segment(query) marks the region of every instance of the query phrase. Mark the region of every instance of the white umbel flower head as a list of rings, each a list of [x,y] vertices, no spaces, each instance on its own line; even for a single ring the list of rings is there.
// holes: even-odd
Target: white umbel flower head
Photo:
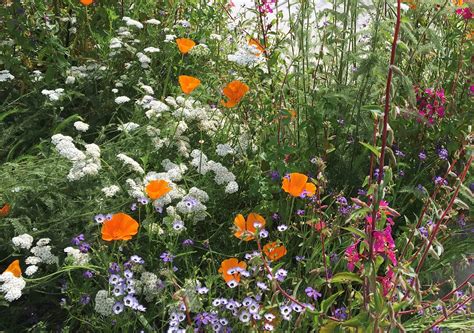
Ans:
[[[34,239],[33,238],[31,235],[25,233],[25,234],[20,235],[12,238],[12,241],[15,246],[21,248],[26,249],[30,249],[32,245]]]
[[[22,295],[22,291],[26,285],[26,283],[22,277],[17,277],[11,272],[5,272],[0,275],[0,292],[4,294],[4,298],[9,302],[19,299]]]
[[[116,185],[112,185],[107,187],[106,187],[101,190],[107,198],[113,197],[120,191],[120,187]]]
[[[116,98],[115,99],[115,103],[121,105],[119,104],[123,104],[126,103],[130,101],[130,98],[126,96],[120,96]]]
[[[73,124],[75,128],[75,129],[80,132],[85,132],[89,129],[89,125],[88,124],[81,121],[77,121]]]

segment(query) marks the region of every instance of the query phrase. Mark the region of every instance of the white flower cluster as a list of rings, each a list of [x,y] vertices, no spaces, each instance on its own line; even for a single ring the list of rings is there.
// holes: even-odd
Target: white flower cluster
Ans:
[[[51,249],[51,245],[48,245],[51,239],[47,238],[43,238],[38,240],[35,247],[31,248],[30,252],[34,255],[34,257],[30,256],[25,260],[26,264],[30,265],[35,265],[39,263],[53,264],[58,262],[58,257],[52,254]]]
[[[150,119],[157,117],[156,118],[160,117],[163,112],[169,111],[169,106],[164,103],[160,101],[155,99],[150,93],[149,95],[146,95],[141,99],[136,102],[136,104],[140,106],[145,110],[146,110],[145,115]]]
[[[64,89],[62,88],[57,88],[59,89],[51,90],[44,89],[40,92],[44,95],[48,97],[50,101],[55,102],[53,101],[58,101],[62,96],[64,93]]]
[[[259,64],[263,62],[264,59],[262,55],[260,50],[259,50],[253,45],[245,44],[241,44],[236,52],[227,56],[229,61],[237,63],[238,65],[252,67]]]
[[[218,41],[222,41],[222,36],[218,34],[212,33],[214,34],[210,34],[209,38],[212,40]]]
[[[142,286],[141,293],[145,296],[145,300],[148,302],[152,302],[154,299],[159,293],[161,289],[159,287],[161,281],[160,281],[156,275],[156,274],[149,272],[143,272],[141,275],[140,279]]]
[[[1,70],[0,73],[0,82],[5,82],[11,80],[13,80],[15,77],[7,70]]]
[[[101,168],[100,155],[100,148],[94,144],[88,144],[84,145],[85,151],[83,152],[75,147],[72,137],[57,134],[52,136],[52,142],[55,146],[59,154],[71,161],[73,165],[67,177],[69,181],[79,180],[87,175],[97,175]]]
[[[164,43],[165,42],[174,42],[177,37],[176,35],[171,34],[167,34],[165,37]]]
[[[80,132],[85,132],[89,129],[89,125],[88,124],[81,121],[77,121],[73,124],[75,128],[75,129]]]
[[[140,166],[138,162],[126,155],[122,153],[118,154],[116,157],[124,163],[124,165],[128,165],[134,171],[141,174],[144,174],[144,171],[142,167]]]
[[[65,253],[67,253],[67,257],[72,259],[73,264],[79,266],[83,266],[88,264],[90,258],[88,253],[83,253],[78,249],[76,249],[72,247],[66,247],[64,250]]]
[[[139,29],[143,29],[144,27],[142,23],[138,21],[131,19],[130,17],[124,16],[122,19],[125,23],[127,26],[131,26]]]
[[[107,296],[109,296],[107,291],[105,290],[99,290],[96,295],[95,300],[95,308],[94,308],[96,312],[104,316],[108,316],[112,315],[113,311],[113,306],[115,302],[114,298],[110,297]]]
[[[158,20],[153,18],[154,19],[150,19],[146,21],[145,22],[145,23],[153,25],[159,25],[162,23]]]
[[[12,238],[12,243],[17,247],[24,249],[30,249],[33,243],[34,238],[30,235],[25,233],[25,234],[20,235]]]
[[[119,96],[115,98],[115,103],[121,105],[119,104],[123,104],[126,103],[130,101],[130,98],[126,96]]]
[[[235,175],[231,172],[224,166],[221,163],[210,160],[209,161],[207,157],[202,151],[196,149],[191,152],[192,159],[191,164],[197,169],[200,174],[204,175],[211,171],[215,174],[214,181],[219,185],[226,184],[225,192],[229,194],[234,193],[238,191],[238,185],[235,180]]]
[[[33,82],[37,82],[42,81],[44,77],[41,71],[37,70],[34,70],[31,74],[31,78]]]
[[[9,302],[19,299],[22,295],[22,291],[26,285],[26,283],[22,277],[17,277],[11,272],[5,272],[0,275],[0,283],[2,283],[0,286],[0,292],[4,294],[4,298]]]
[[[216,148],[216,154],[223,157],[227,155],[232,155],[236,153],[230,144],[218,144]]]
[[[189,53],[190,54],[194,56],[203,57],[208,56],[210,55],[210,51],[208,46],[206,44],[200,43],[192,48]]]
[[[71,66],[66,72],[67,77],[66,78],[66,84],[74,84],[76,81],[76,79],[84,79],[82,78],[97,79],[102,76],[101,72],[105,71],[107,67],[106,66],[102,66],[94,62],[90,62],[86,65],[76,66]]]
[[[102,191],[104,193],[105,197],[109,197],[107,198],[113,197],[120,191],[120,187],[116,185],[112,185],[107,187],[102,188],[101,192]]]
[[[129,132],[131,132],[139,128],[140,126],[139,124],[132,122],[129,122],[119,125],[117,129],[120,131]]]
[[[151,62],[152,62],[151,58],[144,54],[145,53],[139,52],[135,55],[137,56],[140,63],[141,63],[141,67],[145,69],[150,67]]]
[[[130,196],[136,199],[139,199],[145,197],[144,189],[141,183],[138,181],[131,179],[127,179],[126,181],[126,185],[127,183],[129,189],[127,191]]]
[[[188,192],[176,206],[176,210],[180,213],[190,215],[193,221],[196,222],[204,220],[206,217],[206,213],[207,207],[202,203],[208,201],[209,197],[206,192],[195,187],[192,187]]]

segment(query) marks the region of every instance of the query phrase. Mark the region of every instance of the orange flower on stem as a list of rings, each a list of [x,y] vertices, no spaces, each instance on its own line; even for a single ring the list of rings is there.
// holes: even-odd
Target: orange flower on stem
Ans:
[[[80,0],[80,3],[85,6],[88,6],[92,4],[93,2],[93,0]]]
[[[189,52],[196,44],[193,40],[186,38],[177,38],[176,41],[179,51],[183,54],[185,54]]]
[[[129,240],[138,233],[138,229],[139,225],[137,221],[130,216],[124,213],[118,213],[113,215],[111,219],[103,223],[101,231],[102,239],[106,241],[121,240]]]
[[[282,185],[282,189],[286,192],[295,197],[301,197],[312,196],[316,193],[316,188],[315,184],[308,182],[308,178],[306,175],[299,173],[291,173],[283,177]]]
[[[171,187],[169,187],[169,183],[164,180],[151,180],[146,187],[146,192],[149,198],[153,200],[159,199],[160,198],[166,194],[171,191]]]
[[[244,261],[239,262],[237,258],[232,258],[224,260],[221,264],[221,266],[217,272],[221,273],[225,281],[229,287],[233,288],[237,286],[240,281],[241,272],[245,271],[247,265]]]
[[[21,268],[20,267],[19,260],[14,260],[7,268],[4,272],[10,272],[16,277],[20,277],[22,274]]]
[[[8,215],[10,211],[11,207],[9,204],[5,203],[2,207],[1,209],[0,207],[0,217],[4,217]]]
[[[194,77],[185,75],[180,75],[178,79],[181,89],[185,94],[189,94],[199,86],[201,82],[200,80]]]
[[[264,228],[266,222],[264,218],[260,215],[255,213],[250,213],[247,217],[246,221],[241,213],[237,215],[234,220],[234,224],[237,230],[234,234],[234,236],[245,241],[249,241],[254,239],[254,235],[257,229],[261,229]]]
[[[246,84],[239,81],[235,80],[231,82],[223,89],[223,94],[229,99],[226,101],[222,100],[221,102],[224,107],[230,108],[236,106],[241,100],[249,90],[249,88]]]
[[[282,245],[278,245],[277,242],[272,242],[267,244],[263,247],[263,251],[268,258],[269,260],[274,261],[278,260],[284,256],[287,252],[286,246]]]
[[[259,41],[253,38],[250,38],[248,44],[255,47],[255,48],[260,52],[256,54],[259,55],[260,55],[265,52],[265,48],[261,45]]]

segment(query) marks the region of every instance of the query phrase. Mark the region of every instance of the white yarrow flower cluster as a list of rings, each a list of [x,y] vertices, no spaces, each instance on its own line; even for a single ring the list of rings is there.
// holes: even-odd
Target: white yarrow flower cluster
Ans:
[[[64,252],[67,253],[68,258],[71,258],[73,264],[79,266],[83,266],[88,264],[90,258],[88,253],[83,253],[78,249],[76,249],[72,247],[68,247],[64,249]]]
[[[50,239],[48,238],[43,238],[38,240],[35,247],[31,248],[30,252],[36,257],[28,257],[25,262],[30,265],[30,263],[34,265],[42,262],[46,264],[53,264],[58,262],[58,257],[52,254],[51,249],[53,248],[49,245]]]
[[[128,165],[134,171],[141,174],[144,174],[144,170],[143,169],[139,164],[138,162],[126,155],[122,153],[121,153],[117,155],[117,158],[125,164],[123,165]]]
[[[101,168],[100,155],[100,148],[94,144],[86,144],[84,153],[75,147],[72,137],[57,134],[52,137],[52,142],[55,146],[59,154],[71,161],[73,165],[67,177],[69,181],[79,180],[87,175],[97,175]]]
[[[145,114],[149,119],[156,118],[160,117],[163,112],[169,111],[169,106],[164,103],[160,101],[155,99],[151,94],[147,95],[146,95],[135,103],[140,106],[145,110],[146,110]]]
[[[263,62],[264,59],[262,55],[260,50],[259,50],[253,45],[246,44],[242,44],[235,53],[228,55],[228,60],[236,63],[242,66],[252,67],[259,64]]]
[[[218,144],[216,148],[216,154],[223,157],[227,155],[232,155],[236,153],[230,144]]]
[[[142,23],[138,21],[131,19],[130,17],[124,16],[122,19],[125,23],[127,26],[131,26],[139,29],[143,29],[144,27]]]
[[[152,62],[151,58],[144,54],[145,53],[139,52],[135,55],[137,56],[140,63],[141,63],[141,67],[145,69],[150,67],[151,62]]]
[[[95,311],[104,316],[108,316],[112,315],[113,311],[113,306],[115,302],[114,298],[110,297],[107,296],[109,296],[107,291],[105,290],[99,290],[96,295],[95,300]]]
[[[192,187],[188,192],[176,206],[176,211],[180,213],[190,215],[191,219],[195,222],[201,221],[206,218],[206,213],[207,207],[202,203],[208,201],[209,197],[206,192],[195,187]]]
[[[20,235],[12,238],[12,243],[17,247],[24,249],[30,249],[33,243],[34,238],[30,235],[25,233],[25,234]]]
[[[107,187],[102,188],[101,192],[102,191],[104,193],[105,197],[109,197],[107,198],[113,197],[120,191],[120,187],[116,185],[112,185]]]
[[[224,166],[222,164],[208,159],[206,155],[201,151],[197,149],[194,149],[191,154],[192,159],[191,164],[197,169],[199,173],[204,175],[211,171],[215,174],[214,181],[219,185],[226,184],[226,193],[233,193],[238,190],[238,185],[235,180],[236,179],[235,175],[231,172]]]
[[[85,132],[89,129],[89,125],[88,124],[81,121],[77,121],[73,124],[75,128],[75,129],[80,132]]]
[[[162,23],[158,20],[153,18],[154,19],[150,19],[146,21],[145,22],[145,23],[153,25],[158,25]]]
[[[115,103],[121,105],[119,104],[123,104],[126,103],[130,101],[130,98],[126,96],[119,96],[115,98]]]
[[[15,77],[7,70],[1,70],[0,73],[0,82],[5,82],[11,80],[13,80]]]
[[[40,92],[44,95],[48,97],[50,101],[55,102],[53,101],[57,101],[63,96],[64,90],[63,88],[57,88],[59,89],[51,90],[44,89]]]
[[[26,283],[22,277],[17,277],[11,272],[5,272],[0,275],[0,292],[4,294],[4,298],[9,302],[19,299],[22,295],[22,290],[26,287]]]
[[[140,126],[139,124],[132,122],[129,122],[119,125],[117,129],[120,131],[129,132],[131,132],[139,128]]]

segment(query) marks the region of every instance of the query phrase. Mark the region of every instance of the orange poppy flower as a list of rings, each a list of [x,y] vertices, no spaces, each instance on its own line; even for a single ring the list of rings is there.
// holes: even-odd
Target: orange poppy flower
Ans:
[[[20,277],[22,274],[21,268],[20,267],[19,260],[14,260],[7,268],[4,272],[10,272],[16,277]]]
[[[240,281],[240,272],[246,269],[247,265],[244,261],[239,262],[237,258],[232,258],[224,260],[221,264],[221,266],[217,272],[221,273],[226,283],[231,287],[235,287]]]
[[[124,213],[118,213],[113,215],[111,219],[103,223],[101,231],[102,235],[102,239],[106,241],[121,240],[129,240],[138,233],[138,222],[130,216]]]
[[[416,0],[403,0],[400,2],[405,3],[407,3],[409,5],[410,9],[414,9],[413,10],[417,8]]]
[[[249,241],[254,239],[254,235],[257,227],[261,230],[265,225],[266,221],[261,215],[254,213],[250,213],[247,217],[246,221],[241,213],[237,215],[234,220],[234,224],[237,230],[234,234],[234,236],[245,241]]]
[[[3,217],[7,216],[9,214],[11,207],[9,204],[5,203],[2,207],[1,209],[0,207],[0,216]]]
[[[226,85],[223,90],[223,94],[228,98],[228,101],[221,101],[222,105],[228,108],[229,108],[236,106],[249,90],[249,88],[246,84],[241,82],[237,80],[235,80]]]
[[[268,258],[272,261],[275,261],[279,259],[284,256],[287,252],[286,246],[282,245],[278,246],[276,242],[272,242],[267,244],[263,247],[263,251]]]
[[[180,75],[178,79],[179,79],[179,83],[182,91],[186,94],[189,94],[200,85],[201,81],[195,77],[183,75]]]
[[[93,0],[80,0],[80,3],[86,6],[88,6],[92,4],[93,2]]]
[[[282,189],[286,192],[295,197],[304,196],[313,196],[316,191],[316,187],[314,183],[307,182],[308,178],[306,175],[299,173],[291,173],[283,178],[282,185]]]
[[[176,41],[179,51],[183,54],[185,54],[189,52],[196,44],[193,40],[186,38],[177,38]]]
[[[256,47],[256,49],[260,52],[256,55],[259,55],[265,52],[265,50],[263,46],[261,45],[259,41],[253,38],[250,38],[248,44]]]
[[[155,200],[163,196],[169,192],[171,191],[171,187],[169,187],[169,183],[164,180],[151,180],[146,187],[146,192],[149,198],[153,200]]]

